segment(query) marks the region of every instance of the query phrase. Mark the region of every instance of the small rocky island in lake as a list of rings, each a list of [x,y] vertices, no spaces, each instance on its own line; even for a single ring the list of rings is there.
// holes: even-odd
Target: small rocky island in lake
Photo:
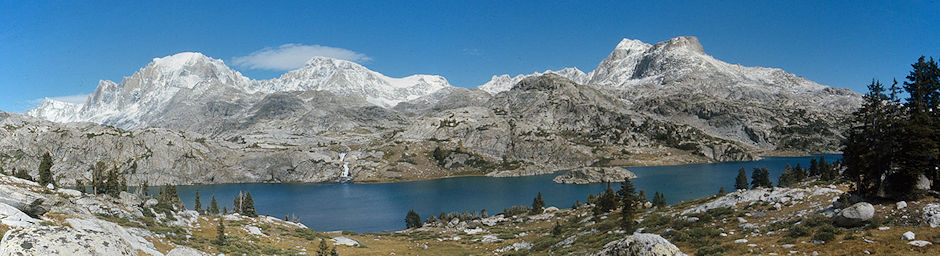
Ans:
[[[556,183],[567,184],[579,184],[602,183],[611,182],[609,183],[623,182],[625,178],[631,179],[636,178],[636,175],[632,172],[624,168],[618,167],[582,167],[580,168],[572,169],[561,175],[557,176],[552,180]]]

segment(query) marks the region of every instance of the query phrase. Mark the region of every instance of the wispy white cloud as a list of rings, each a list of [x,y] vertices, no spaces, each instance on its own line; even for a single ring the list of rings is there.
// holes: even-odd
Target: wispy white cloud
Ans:
[[[346,60],[356,62],[362,62],[372,60],[367,55],[346,49],[340,48],[317,45],[289,44],[285,44],[278,47],[270,47],[259,50],[252,53],[247,56],[237,57],[233,57],[233,64],[250,69],[289,70],[295,69],[301,67],[311,58],[317,56],[327,57]]]
[[[462,50],[463,54],[468,55],[475,56],[479,56],[482,54],[479,48],[465,48],[463,49]]]
[[[91,94],[78,94],[76,95],[72,95],[52,97],[47,97],[36,99],[30,100],[29,103],[33,105],[39,105],[47,98],[58,101],[63,102],[75,104],[82,104],[86,103],[87,99]]]

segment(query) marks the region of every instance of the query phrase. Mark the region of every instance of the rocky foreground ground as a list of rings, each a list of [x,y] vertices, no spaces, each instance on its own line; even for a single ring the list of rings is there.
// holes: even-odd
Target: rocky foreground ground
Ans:
[[[645,208],[637,215],[638,231],[629,235],[619,227],[619,212],[594,215],[588,203],[575,209],[547,208],[540,213],[530,213],[520,207],[490,216],[479,214],[448,214],[433,217],[421,227],[395,232],[360,234],[348,232],[315,232],[300,224],[265,216],[251,218],[234,214],[223,215],[228,244],[216,246],[218,216],[183,210],[162,213],[153,209],[154,199],[143,200],[129,193],[122,193],[116,198],[102,195],[96,196],[69,189],[44,187],[30,181],[0,175],[0,255],[216,255],[316,255],[321,239],[342,255],[785,255],[940,255],[940,201],[932,197],[910,202],[868,203],[847,197],[840,199],[846,190],[845,186],[805,183],[795,188],[768,188],[736,191],[662,208]]]

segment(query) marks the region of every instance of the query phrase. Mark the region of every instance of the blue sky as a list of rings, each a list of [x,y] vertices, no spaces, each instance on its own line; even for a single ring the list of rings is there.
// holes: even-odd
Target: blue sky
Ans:
[[[640,4],[627,1],[489,1],[359,1],[299,2],[277,1],[242,3],[199,1],[54,1],[44,2],[0,0],[0,111],[22,112],[35,106],[40,98],[91,94],[100,79],[118,82],[156,58],[184,51],[197,51],[222,60],[252,79],[266,79],[278,76],[296,60],[264,59],[273,56],[320,53],[354,60],[373,70],[395,77],[413,74],[441,74],[456,86],[473,87],[489,80],[492,75],[527,73],[574,66],[587,72],[593,69],[623,37],[653,43],[684,35],[697,36],[708,54],[726,62],[752,66],[777,67],[821,83],[861,91],[872,78],[884,80],[903,79],[912,63],[921,55],[940,57],[940,4],[936,1],[840,1],[836,2],[798,1],[644,1]]]

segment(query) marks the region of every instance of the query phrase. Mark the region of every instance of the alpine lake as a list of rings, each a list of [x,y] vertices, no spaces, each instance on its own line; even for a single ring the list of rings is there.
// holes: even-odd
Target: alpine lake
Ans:
[[[500,178],[478,176],[447,178],[409,182],[361,184],[357,183],[327,183],[323,184],[273,183],[201,185],[177,186],[179,196],[188,209],[193,209],[195,190],[199,191],[203,207],[208,205],[213,194],[221,207],[231,209],[234,197],[241,191],[249,191],[252,195],[258,214],[281,218],[288,215],[296,216],[300,222],[317,231],[349,231],[362,233],[369,232],[398,231],[405,228],[404,217],[409,210],[415,210],[423,219],[444,212],[471,212],[486,209],[489,215],[495,215],[507,208],[517,205],[529,206],[540,191],[548,207],[569,208],[578,200],[584,202],[588,194],[598,194],[608,186],[602,183],[585,185],[557,184],[552,181],[559,173],[533,176]],[[655,191],[663,193],[669,205],[714,194],[722,187],[733,192],[735,178],[740,168],[745,168],[749,179],[753,168],[768,168],[775,185],[786,164],[808,168],[812,159],[822,156],[830,163],[843,157],[831,154],[799,157],[765,157],[758,161],[642,167],[626,167],[639,177],[632,180],[637,190],[645,190],[650,201]],[[619,183],[611,183],[613,189],[619,189]]]

